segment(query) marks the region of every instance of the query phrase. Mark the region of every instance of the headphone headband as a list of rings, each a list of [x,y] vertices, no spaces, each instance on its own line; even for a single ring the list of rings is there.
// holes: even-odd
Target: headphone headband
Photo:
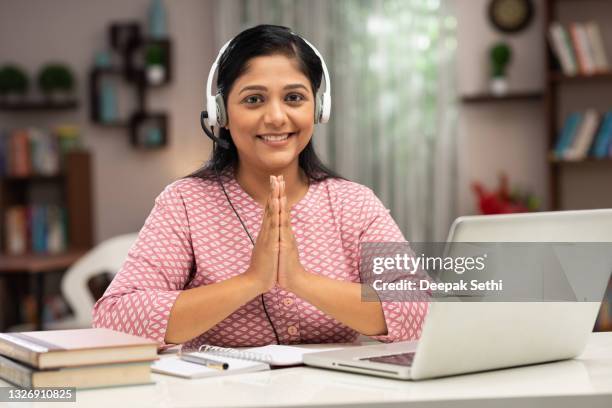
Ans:
[[[233,40],[233,39],[223,45],[210,69],[206,85],[206,102],[207,117],[205,119],[210,127],[223,127],[227,122],[226,112],[222,96],[219,92],[216,96],[212,94],[212,82],[221,57]],[[330,117],[331,109],[331,88],[328,70],[324,60],[317,48],[304,38],[292,32],[290,33],[302,39],[313,51],[319,58],[321,62],[323,71],[323,77],[325,84],[325,91],[320,95],[321,85],[317,91],[315,105],[315,123],[327,123]]]

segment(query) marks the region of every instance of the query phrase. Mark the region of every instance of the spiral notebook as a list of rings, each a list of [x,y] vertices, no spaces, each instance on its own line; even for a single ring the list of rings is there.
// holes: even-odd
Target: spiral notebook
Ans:
[[[199,378],[269,370],[271,366],[289,366],[303,364],[303,354],[332,350],[339,347],[315,348],[304,348],[280,345],[270,345],[242,350],[205,345],[196,352],[186,353],[191,357],[206,359],[207,358],[228,363],[230,367],[226,370],[218,370],[199,364],[182,360],[180,356],[163,358],[155,362],[152,366],[152,372],[177,376],[185,378]]]
[[[338,346],[334,347],[314,348],[309,348],[281,345],[270,345],[242,350],[206,345],[202,346],[197,354],[204,353],[217,356],[222,356],[251,361],[265,363],[274,366],[287,366],[303,364],[303,355],[315,352],[327,351],[338,348]]]

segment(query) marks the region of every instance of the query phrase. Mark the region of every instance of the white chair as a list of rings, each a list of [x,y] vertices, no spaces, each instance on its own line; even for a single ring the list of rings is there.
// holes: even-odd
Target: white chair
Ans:
[[[137,239],[137,233],[132,233],[111,238],[101,243],[83,256],[66,271],[62,279],[61,286],[62,293],[75,315],[63,320],[47,324],[45,329],[66,329],[91,327],[92,321],[92,312],[95,301],[88,287],[88,281],[93,277],[104,272],[108,272],[114,275],[118,272],[126,258],[129,250]]]

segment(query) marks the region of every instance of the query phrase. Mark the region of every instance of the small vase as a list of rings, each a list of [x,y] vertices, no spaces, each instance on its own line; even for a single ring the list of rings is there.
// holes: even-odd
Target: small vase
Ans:
[[[497,96],[502,96],[507,94],[508,90],[508,83],[506,77],[493,77],[490,82],[490,91],[492,95]]]
[[[159,85],[163,83],[166,75],[165,71],[165,67],[163,65],[159,65],[155,64],[157,65],[152,65],[148,66],[146,70],[147,74],[147,79],[150,84],[155,85]]]
[[[166,14],[166,10],[162,1],[163,0],[152,0],[149,10],[149,33],[152,38],[157,39],[162,39],[167,38],[167,30],[166,23],[167,19]]]

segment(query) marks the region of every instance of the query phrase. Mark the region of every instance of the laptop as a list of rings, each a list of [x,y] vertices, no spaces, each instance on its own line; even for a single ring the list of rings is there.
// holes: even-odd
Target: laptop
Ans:
[[[413,341],[371,345],[304,355],[304,363],[311,366],[406,380],[417,380],[574,358],[582,352],[592,331],[600,306],[600,301],[564,302],[459,302],[431,302],[419,342]],[[456,219],[450,230],[447,242],[612,242],[612,209],[570,211],[484,216],[467,216]],[[598,256],[606,258],[592,263],[588,271],[589,277],[602,291],[598,299],[603,298],[612,269],[612,252]]]

